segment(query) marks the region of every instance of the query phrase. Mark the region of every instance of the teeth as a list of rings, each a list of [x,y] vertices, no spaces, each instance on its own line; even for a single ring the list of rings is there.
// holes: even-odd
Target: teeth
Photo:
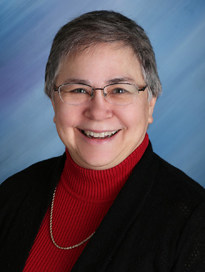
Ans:
[[[88,137],[101,138],[110,137],[116,133],[118,131],[104,132],[100,133],[96,133],[92,131],[83,131],[85,135],[86,134]]]

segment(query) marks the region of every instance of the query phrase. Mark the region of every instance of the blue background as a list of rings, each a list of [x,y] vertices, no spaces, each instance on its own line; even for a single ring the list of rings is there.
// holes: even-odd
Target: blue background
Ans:
[[[53,111],[49,100],[43,92],[44,78],[44,71],[52,40],[59,28],[69,20],[85,12],[98,9],[110,9],[118,11],[135,20],[145,29],[152,42],[156,55],[160,77],[162,82],[163,92],[156,105],[154,116],[154,122],[149,129],[149,134],[155,152],[172,164],[180,168],[200,183],[205,186],[205,92],[205,0],[106,0],[102,1],[90,0],[74,1],[58,0],[2,0],[0,4],[0,78],[0,181],[20,170],[37,161],[61,154],[64,150],[64,147],[58,138],[53,121]]]

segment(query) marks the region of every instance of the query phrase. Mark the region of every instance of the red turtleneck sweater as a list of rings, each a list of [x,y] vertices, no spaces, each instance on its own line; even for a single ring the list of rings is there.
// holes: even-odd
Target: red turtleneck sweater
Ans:
[[[53,235],[57,244],[62,247],[67,247],[77,244],[86,238],[96,230],[119,192],[125,183],[134,167],[141,158],[147,147],[149,141],[147,133],[145,138],[139,147],[122,162],[118,165],[110,169],[104,170],[96,170],[86,169],[79,166],[74,162],[66,149],[66,159],[65,164],[56,192],[53,210]],[[70,271],[82,252],[88,242],[87,242],[76,248],[68,250],[58,249],[51,241],[49,229],[50,211],[50,206],[42,222],[42,223],[31,250],[23,271],[25,272],[30,271],[46,272]]]

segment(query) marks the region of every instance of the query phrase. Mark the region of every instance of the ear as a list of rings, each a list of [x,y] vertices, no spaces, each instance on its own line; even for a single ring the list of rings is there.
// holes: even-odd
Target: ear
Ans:
[[[156,97],[152,97],[148,102],[149,103],[148,108],[149,106],[148,119],[148,124],[151,124],[153,121],[153,113],[155,105],[157,98]]]
[[[53,122],[56,123],[55,109],[55,103],[53,98],[50,99],[53,107],[54,113]]]

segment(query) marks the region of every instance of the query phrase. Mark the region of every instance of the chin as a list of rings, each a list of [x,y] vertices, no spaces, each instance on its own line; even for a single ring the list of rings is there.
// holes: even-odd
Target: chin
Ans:
[[[97,156],[93,156],[90,158],[84,157],[81,161],[81,163],[77,163],[81,166],[88,169],[101,170],[112,168],[112,167],[116,165],[114,163],[115,159],[113,158],[108,158],[108,156],[106,156],[103,158],[102,154],[100,155],[98,154]]]

